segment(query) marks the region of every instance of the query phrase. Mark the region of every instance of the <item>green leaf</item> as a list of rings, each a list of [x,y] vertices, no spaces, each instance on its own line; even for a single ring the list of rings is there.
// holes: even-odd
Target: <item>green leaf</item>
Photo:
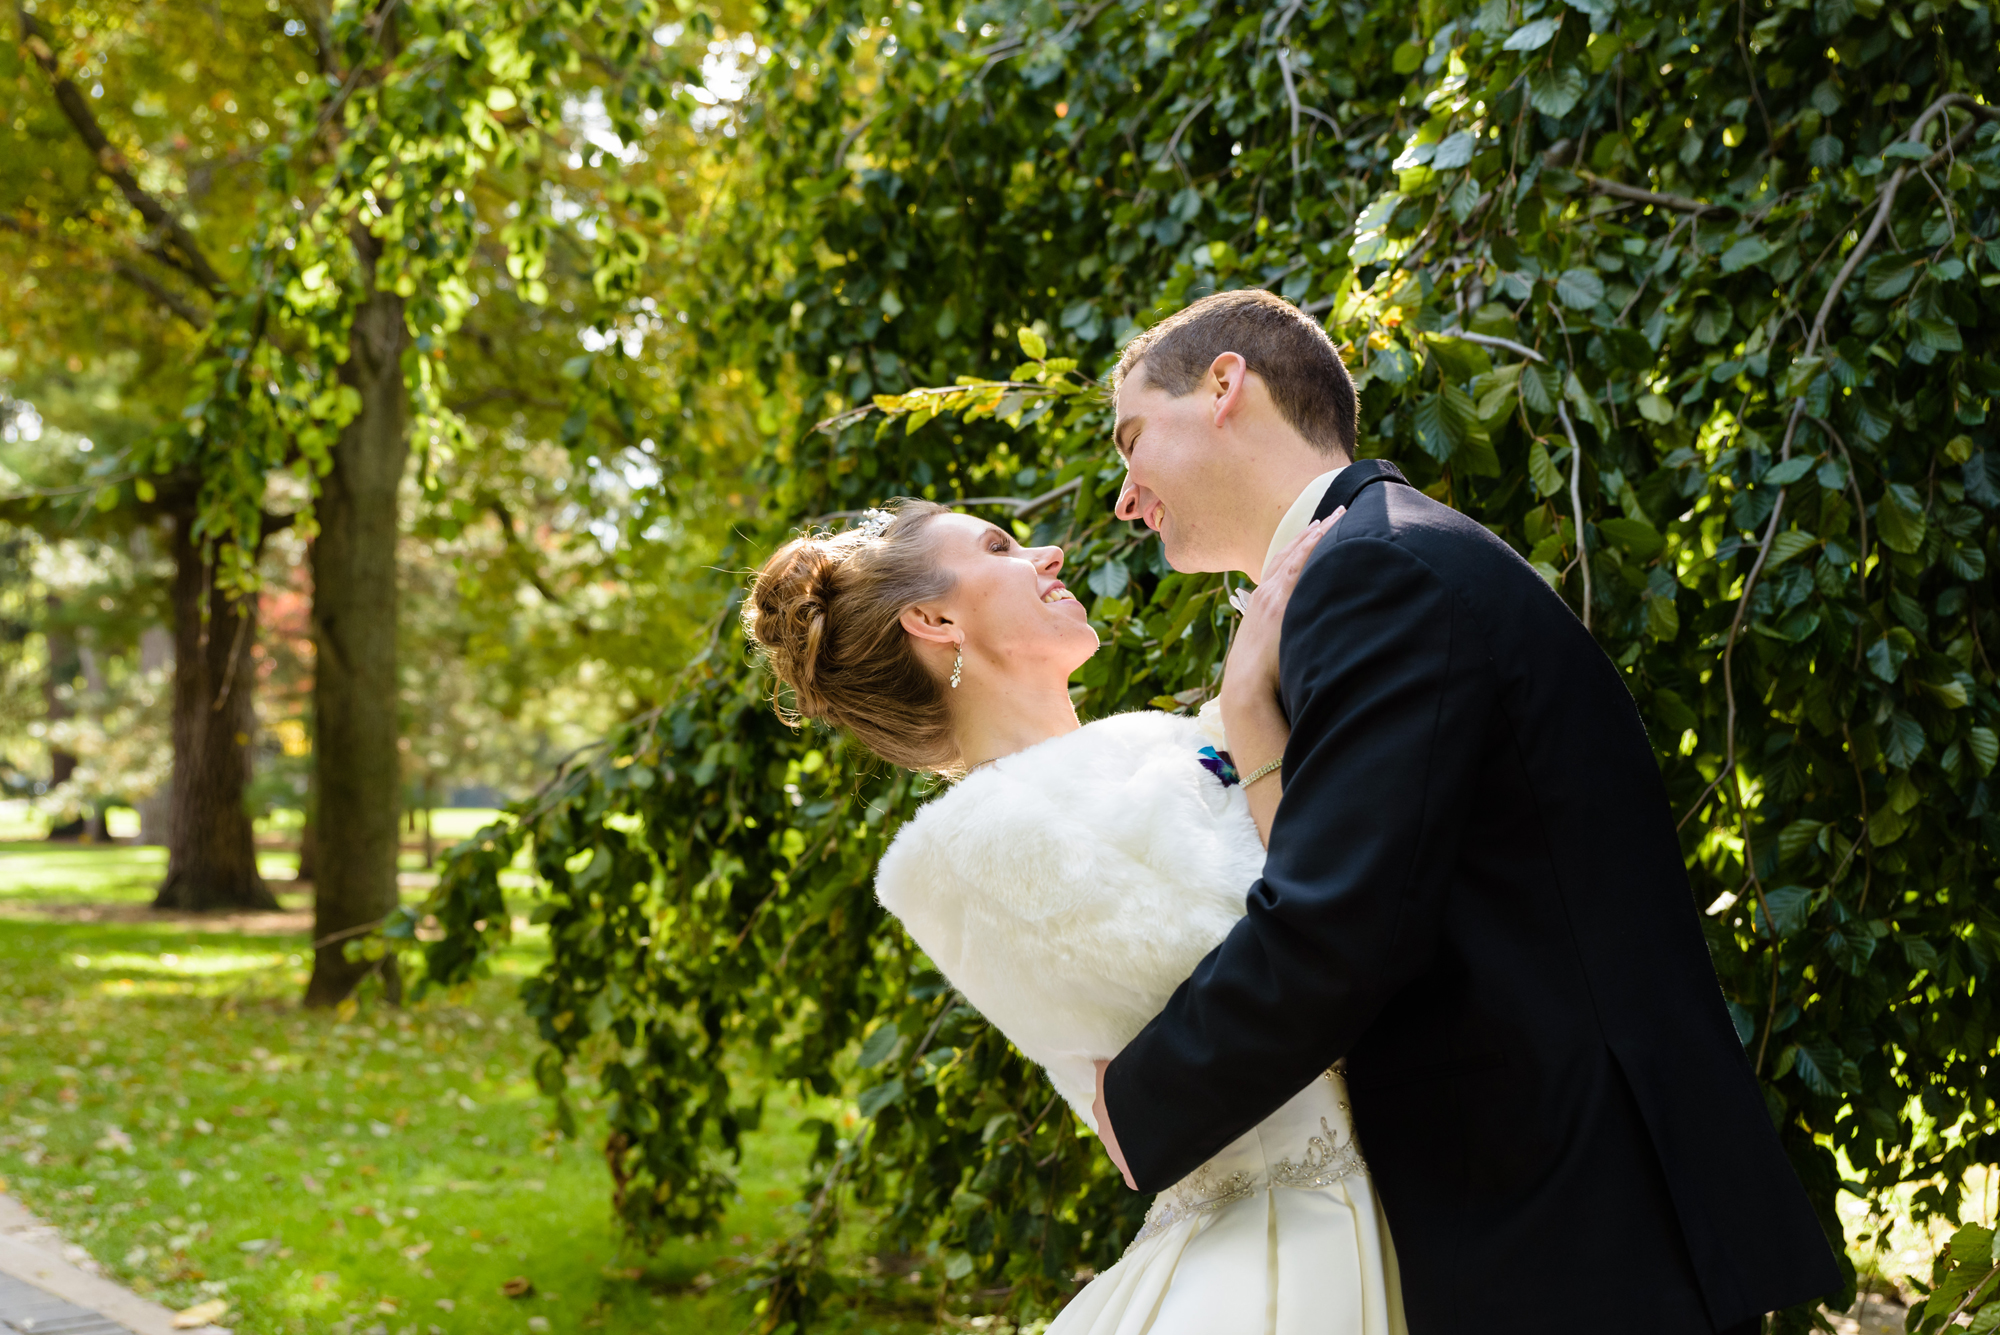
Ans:
[[[1772,252],[1769,246],[1756,237],[1748,237],[1734,243],[1721,256],[1721,269],[1724,274],[1734,274],[1767,260]]]
[[[1939,953],[1930,942],[1919,936],[1904,934],[1898,938],[1906,959],[1914,969],[1935,970],[1940,962]]]
[[[1602,281],[1594,271],[1580,268],[1574,268],[1563,271],[1556,279],[1554,286],[1558,298],[1568,307],[1579,310],[1591,309],[1603,300],[1605,288]]]
[[[1917,321],[1918,341],[1925,346],[1944,352],[1956,352],[1963,350],[1963,343],[1957,324],[1947,320],[1922,319]]]
[[[1970,702],[1970,695],[1964,683],[1955,679],[1942,682],[1922,682],[1924,691],[1947,709],[1964,709]]]
[[[1766,566],[1767,573],[1817,545],[1818,540],[1814,535],[1798,530],[1785,530],[1774,538]]]
[[[1869,299],[1886,300],[1898,296],[1910,286],[1919,270],[1915,260],[1883,259],[1873,266],[1864,285],[1864,293]]]
[[[1553,463],[1542,441],[1538,438],[1531,441],[1528,456],[1528,468],[1530,480],[1538,496],[1546,497],[1560,491],[1564,485],[1564,479]]]
[[[1555,408],[1556,397],[1560,390],[1560,381],[1553,367],[1530,366],[1524,370],[1521,376],[1521,388],[1523,401],[1530,410],[1537,413],[1552,413]]]
[[[1825,134],[1817,137],[1812,141],[1808,151],[1808,160],[1811,165],[1822,170],[1839,165],[1845,156],[1845,148],[1841,139],[1831,134]]]
[[[1502,45],[1502,50],[1520,52],[1531,52],[1544,46],[1554,38],[1561,24],[1561,16],[1534,20],[1515,30]]]
[[[613,855],[603,846],[592,847],[590,859],[573,880],[574,888],[580,891],[587,891],[608,880],[613,864]]]
[[[1726,304],[1712,299],[1703,299],[1697,306],[1692,332],[1697,342],[1706,346],[1711,346],[1719,342],[1728,331],[1733,320],[1732,312]]]
[[[1021,349],[1025,355],[1037,361],[1045,359],[1047,355],[1047,346],[1045,340],[1031,328],[1023,326],[1019,328],[1017,336]]]
[[[1597,521],[1597,528],[1604,536],[1642,562],[1648,560],[1660,551],[1664,543],[1662,536],[1647,521],[1631,518],[1615,517]]]
[[[1441,463],[1447,461],[1463,439],[1463,432],[1447,408],[1444,396],[1440,394],[1430,394],[1420,401],[1414,413],[1415,428],[1418,442],[1425,452]]]
[[[1778,843],[1781,862],[1787,862],[1796,857],[1814,842],[1825,827],[1825,822],[1807,818],[1801,818],[1791,822],[1781,831]]]
[[[142,477],[134,480],[134,490],[137,497],[141,502],[152,503],[156,498],[156,490],[150,481]]]
[[[1602,439],[1610,440],[1613,433],[1609,422],[1597,400],[1572,370],[1567,376],[1563,386],[1564,396],[1571,404],[1598,432]]]
[[[1821,1040],[1816,1042],[1798,1044],[1794,1068],[1807,1086],[1822,1097],[1836,1097],[1841,1092],[1835,1081],[1841,1067],[1840,1051],[1828,1042]]]
[[[857,1066],[861,1069],[870,1069],[890,1059],[902,1046],[904,1039],[896,1024],[892,1021],[879,1026],[864,1042],[857,1057]]]
[[[857,1100],[857,1110],[863,1118],[873,1118],[884,1109],[901,1100],[904,1092],[902,1079],[892,1079],[862,1091]]]
[[[1766,471],[1760,480],[1761,485],[1775,487],[1785,486],[1797,481],[1811,471],[1816,461],[1812,456],[1799,455],[1775,464]]]
[[[1807,392],[1813,380],[1821,373],[1825,366],[1825,357],[1817,355],[1799,358],[1788,366],[1780,386],[1780,392],[1787,397],[1799,397]]]
[[[1548,116],[1560,118],[1568,114],[1582,97],[1587,85],[1581,71],[1573,65],[1565,65],[1555,70],[1531,74],[1529,81],[1529,100],[1534,109]]]
[[[1656,641],[1665,642],[1674,639],[1681,625],[1675,599],[1668,597],[1653,597],[1646,600],[1645,604],[1647,615],[1647,631]]]
[[[1100,563],[1092,569],[1086,579],[1087,586],[1100,597],[1111,598],[1121,597],[1129,585],[1129,571],[1122,560],[1111,559]]]
[[[1968,748],[1975,758],[1983,775],[1990,774],[2000,759],[2000,736],[1991,728],[1982,725],[1969,728],[1966,740]]]
[[[1913,554],[1921,547],[1927,528],[1920,501],[1913,488],[1905,484],[1891,484],[1877,508],[1877,524],[1882,540],[1895,551],[1905,554]]]
[[[1813,895],[1811,890],[1797,886],[1784,886],[1767,891],[1765,897],[1770,909],[1773,926],[1779,936],[1792,935],[1805,929]]]
[[[1925,1315],[1946,1316],[1956,1309],[1963,1298],[1985,1279],[1993,1264],[1992,1255],[1995,1234],[1993,1230],[1976,1224],[1966,1224],[1954,1233],[1948,1245],[1953,1267],[1932,1292],[1924,1308]]]
[[[1675,418],[1675,409],[1671,402],[1657,394],[1648,392],[1637,399],[1637,408],[1643,418],[1660,425],[1670,424]]]
[[[1461,168],[1470,163],[1477,149],[1477,141],[1473,135],[1464,131],[1458,131],[1445,138],[1437,147],[1429,165],[1435,172]]]
[[[1908,631],[1898,628],[1885,634],[1870,645],[1865,656],[1871,669],[1879,679],[1886,683],[1893,683],[1910,653],[1914,642]]]
[[[1904,140],[1897,140],[1881,150],[1881,156],[1886,160],[1924,161],[1931,156],[1932,151],[1926,144]]]
[[[1925,747],[1925,732],[1921,724],[1911,716],[1900,711],[1892,711],[1882,742],[1883,757],[1893,766],[1904,769],[1915,763]]]

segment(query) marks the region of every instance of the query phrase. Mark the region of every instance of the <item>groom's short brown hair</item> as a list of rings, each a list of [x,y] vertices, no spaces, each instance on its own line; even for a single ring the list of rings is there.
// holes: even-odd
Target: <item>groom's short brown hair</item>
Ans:
[[[1113,374],[1114,390],[1133,371],[1143,366],[1148,382],[1176,398],[1197,390],[1218,355],[1236,352],[1264,381],[1273,402],[1285,421],[1320,451],[1355,457],[1357,402],[1354,386],[1331,339],[1311,317],[1278,295],[1259,289],[1240,289],[1204,297],[1137,336],[1126,347]]]

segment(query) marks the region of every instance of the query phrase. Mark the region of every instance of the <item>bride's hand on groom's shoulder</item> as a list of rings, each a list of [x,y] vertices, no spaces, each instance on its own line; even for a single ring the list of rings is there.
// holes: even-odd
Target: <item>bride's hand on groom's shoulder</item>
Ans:
[[[1225,712],[1231,712],[1233,707],[1276,708],[1280,641],[1284,615],[1292,593],[1319,540],[1346,514],[1343,506],[1324,519],[1314,522],[1278,554],[1257,586],[1239,603],[1244,611],[1226,662],[1222,690]]]

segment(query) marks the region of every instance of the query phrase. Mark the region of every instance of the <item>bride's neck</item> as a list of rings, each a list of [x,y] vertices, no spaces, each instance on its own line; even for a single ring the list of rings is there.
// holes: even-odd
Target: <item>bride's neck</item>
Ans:
[[[1080,725],[1065,682],[1030,686],[1002,681],[976,687],[968,680],[960,691],[963,697],[955,711],[963,758],[970,769],[1076,730]]]

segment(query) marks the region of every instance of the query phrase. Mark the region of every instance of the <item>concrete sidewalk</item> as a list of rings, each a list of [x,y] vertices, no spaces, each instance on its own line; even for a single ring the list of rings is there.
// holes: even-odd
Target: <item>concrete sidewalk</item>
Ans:
[[[83,1249],[65,1243],[56,1230],[33,1215],[15,1197],[0,1190],[0,1331],[62,1332],[66,1335],[189,1335],[188,1329],[174,1327],[175,1313],[128,1290],[97,1273],[95,1264]],[[208,1324],[194,1329],[192,1335],[229,1335],[229,1331]]]

